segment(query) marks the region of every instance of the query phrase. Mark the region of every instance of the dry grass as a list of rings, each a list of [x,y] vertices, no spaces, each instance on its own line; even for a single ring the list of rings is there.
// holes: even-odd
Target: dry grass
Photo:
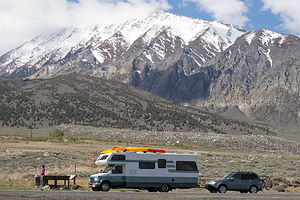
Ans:
[[[158,144],[142,142],[123,142],[114,139],[84,140],[79,140],[75,142],[63,141],[33,141],[36,139],[20,136],[2,136],[0,138],[1,142],[0,149],[0,188],[4,189],[34,189],[34,174],[39,174],[39,162],[46,165],[46,174],[74,174],[76,164],[76,174],[78,175],[77,184],[81,186],[79,190],[88,190],[88,178],[91,173],[90,164],[90,151],[92,159],[93,174],[101,169],[94,165],[94,161],[102,150],[116,146],[150,146],[154,148],[161,148],[165,149],[169,152],[189,152],[196,155],[200,172],[200,183],[203,184],[205,180],[221,177],[227,173],[233,171],[252,171],[256,172],[260,175],[266,175],[272,178],[289,178],[291,183],[298,175],[300,155],[288,153],[252,152],[245,150],[232,150],[219,148],[207,147],[194,144],[193,145],[173,143],[174,144]],[[298,188],[286,188],[292,191],[300,192]]]

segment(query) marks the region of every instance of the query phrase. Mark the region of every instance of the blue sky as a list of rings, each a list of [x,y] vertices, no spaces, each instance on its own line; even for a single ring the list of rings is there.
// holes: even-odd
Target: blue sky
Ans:
[[[250,0],[252,1],[246,0],[248,1],[242,1],[247,5],[248,11],[245,15],[249,18],[249,21],[242,27],[248,30],[259,29],[263,28],[275,31],[276,32],[280,32],[291,33],[290,31],[280,27],[281,22],[279,15],[272,14],[271,9],[263,10],[264,5],[262,1],[258,0]],[[170,12],[190,17],[200,18],[208,21],[212,21],[216,20],[213,14],[200,10],[194,2],[187,2],[186,6],[182,6],[182,0],[169,0],[169,2],[172,6],[172,9],[168,10]],[[231,23],[229,22],[223,22],[226,23]]]
[[[244,29],[249,30],[264,28],[280,33],[291,33],[300,36],[300,0],[0,0],[0,25],[1,29],[0,34],[0,55],[35,37],[40,34],[52,32],[62,28],[78,26],[108,25],[114,23],[121,22],[128,19],[141,17],[157,10],[162,10],[176,14],[190,17],[199,18],[209,21],[218,21],[222,23],[231,24]]]
[[[300,35],[300,27],[295,27],[300,24],[300,14],[296,13],[292,13],[296,11],[295,10],[300,12],[300,0],[141,0],[147,2],[153,1],[160,2],[165,2],[171,6],[168,8],[163,8],[163,10],[176,14],[190,17],[199,18],[209,21],[220,21],[224,23],[228,23],[236,25],[238,27],[248,30],[262,29],[262,28],[274,31],[280,33],[288,33],[293,34]],[[239,4],[239,5],[243,4],[247,11],[243,11],[242,15],[237,15],[237,18],[242,17],[247,17],[247,22],[241,24],[239,23],[235,23],[229,20],[222,21],[216,17],[218,11],[212,12],[209,11],[209,4],[213,7],[218,4],[221,3],[228,5],[219,10],[230,10],[231,5]],[[292,23],[288,21],[296,21],[294,28],[284,23]],[[130,2],[134,2],[134,0],[107,0],[114,2],[121,1]],[[69,1],[78,3],[83,0],[67,0]],[[233,9],[232,12],[239,12],[239,9]]]
[[[295,8],[300,11],[300,0],[143,0],[146,2],[156,1],[157,2],[166,2],[171,7],[167,8],[161,8],[164,10],[175,14],[182,15],[190,17],[199,18],[209,21],[220,21],[224,23],[229,23],[248,30],[260,29],[262,28],[270,30],[281,33],[285,33],[300,34],[300,28],[288,28],[285,24],[284,18],[288,15],[289,9],[282,8],[282,10],[278,9],[283,3],[285,8],[286,7]],[[210,12],[209,5],[213,7],[221,3],[222,3],[228,6],[221,7],[220,11],[225,10],[231,10],[231,12],[239,12],[243,6],[237,7],[237,9],[229,9],[234,5],[238,4],[241,5],[242,3],[247,10],[241,15],[236,15],[236,18],[247,17],[247,22],[241,24],[239,23],[234,23],[234,21],[226,20],[222,21],[216,17],[218,10],[214,12]],[[296,24],[300,25],[300,15],[290,14],[292,15],[287,17],[299,23]],[[83,0],[67,0],[79,3],[78,2]],[[112,2],[123,1],[121,0],[107,0]],[[134,2],[134,0],[122,0],[128,2]]]

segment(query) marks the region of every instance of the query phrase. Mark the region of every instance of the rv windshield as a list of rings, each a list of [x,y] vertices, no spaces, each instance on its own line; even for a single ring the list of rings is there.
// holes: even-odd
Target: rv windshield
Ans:
[[[111,169],[115,166],[113,165],[109,165],[101,172],[104,173],[109,173],[107,172],[111,171]]]

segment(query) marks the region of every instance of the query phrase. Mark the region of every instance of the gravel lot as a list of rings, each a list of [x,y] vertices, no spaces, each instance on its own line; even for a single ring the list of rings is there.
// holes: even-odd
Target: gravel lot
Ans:
[[[162,193],[134,192],[71,192],[49,191],[8,191],[0,190],[0,199],[11,200],[34,200],[38,199],[49,200],[65,200],[69,199],[76,200],[88,200],[92,199],[111,200],[136,200],[140,199],[147,200],[180,200],[185,199],[189,200],[200,199],[237,199],[250,200],[254,199],[267,200],[282,200],[286,199],[293,200],[300,199],[300,194],[292,193],[287,194],[285,193],[269,193],[247,194],[233,193],[219,194],[211,194],[206,192],[194,193],[178,192]]]

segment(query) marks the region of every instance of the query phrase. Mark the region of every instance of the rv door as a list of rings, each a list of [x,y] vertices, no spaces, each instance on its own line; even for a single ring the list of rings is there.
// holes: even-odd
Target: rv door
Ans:
[[[112,177],[111,181],[111,185],[113,188],[116,187],[124,187],[125,185],[125,174],[124,165],[116,165],[112,168],[111,173],[110,177],[111,176]]]

